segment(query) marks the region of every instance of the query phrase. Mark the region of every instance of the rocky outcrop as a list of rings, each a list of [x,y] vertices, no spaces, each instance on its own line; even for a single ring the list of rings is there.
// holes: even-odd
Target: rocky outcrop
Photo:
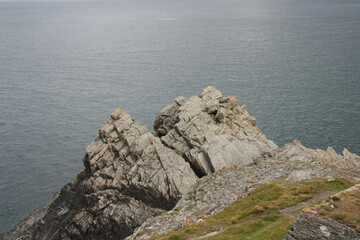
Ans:
[[[85,169],[70,183],[64,187],[51,203],[39,212],[34,212],[30,217],[20,224],[12,231],[2,235],[2,239],[118,239],[124,238],[132,233],[134,229],[147,219],[173,207],[181,196],[189,191],[195,185],[197,178],[187,162],[172,150],[164,146],[159,139],[151,133],[143,126],[132,120],[129,114],[116,109],[102,126],[99,132],[99,137],[86,148],[86,153],[84,160]]]
[[[221,210],[226,206],[243,197],[254,187],[283,176],[291,182],[316,177],[340,177],[359,178],[360,157],[345,150],[341,157],[330,148],[325,151],[308,149],[296,141],[279,148],[258,129],[255,119],[247,111],[245,105],[238,106],[236,96],[224,97],[220,91],[213,87],[207,87],[201,95],[188,98],[178,97],[174,103],[162,109],[154,123],[155,132],[151,133],[119,108],[111,113],[111,118],[105,121],[99,131],[99,136],[87,147],[83,161],[85,168],[68,184],[40,211],[35,211],[13,230],[0,235],[0,239],[122,239],[147,239],[153,234],[165,233],[175,228],[196,222]]]
[[[275,151],[267,156],[265,157],[275,158],[283,160],[297,160],[302,161],[315,160],[327,165],[343,169],[358,169],[360,166],[360,157],[355,154],[350,153],[347,149],[343,149],[343,155],[338,155],[332,147],[328,147],[326,151],[319,149],[314,150],[309,148],[304,147],[299,141],[295,140],[294,141]]]
[[[323,217],[313,213],[307,212],[302,211],[297,218],[295,222],[289,232],[285,235],[284,240],[295,240],[299,239],[310,240],[349,240],[360,239],[360,234],[353,229],[326,217]]]
[[[283,177],[288,181],[293,182],[314,178],[324,178],[333,179],[337,177],[343,177],[351,179],[356,179],[360,178],[359,168],[347,167],[347,164],[333,165],[333,158],[326,162],[318,157],[324,155],[324,151],[318,150],[314,150],[304,147],[298,140],[293,142],[275,150],[256,159],[254,165],[226,167],[200,179],[194,191],[183,196],[172,210],[159,216],[149,219],[136,229],[133,235],[129,236],[126,240],[142,240],[149,239],[152,235],[164,234],[174,229],[180,229],[189,224],[198,223],[204,218],[220,212],[227,206],[243,198],[253,189],[270,181]],[[357,156],[351,159],[356,166],[360,161]],[[335,154],[335,159],[344,159],[344,156]]]
[[[360,157],[355,154],[349,153],[345,148],[342,155],[337,154],[330,146],[326,151],[318,149],[314,150],[304,146],[297,140],[294,141],[267,154],[262,157],[255,160],[255,164],[260,164],[261,161],[282,163],[286,164],[295,163],[294,168],[288,173],[287,178],[288,181],[294,182],[312,178],[318,175],[319,170],[316,166],[320,166],[325,170],[335,168],[341,170],[347,171],[347,173],[352,172],[358,173],[360,166]]]
[[[228,97],[224,97],[220,91],[211,86],[204,89],[201,95],[188,98],[182,97],[178,97],[173,104],[165,107],[159,114],[154,123],[154,128],[157,134],[165,145],[174,150],[188,161],[199,176],[203,176],[211,173],[226,166],[240,165],[243,166],[251,164],[253,160],[259,157],[263,154],[271,151],[277,148],[274,142],[266,138],[261,132],[256,125],[255,118],[250,116],[246,109],[246,105],[238,106],[236,96]]]

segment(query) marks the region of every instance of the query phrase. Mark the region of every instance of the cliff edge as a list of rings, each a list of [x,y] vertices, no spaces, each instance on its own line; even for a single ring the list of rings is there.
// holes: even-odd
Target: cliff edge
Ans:
[[[147,239],[154,235],[167,233],[175,228],[184,228],[184,223],[191,224],[221,211],[227,206],[241,199],[254,189],[270,181],[285,177],[286,181],[293,182],[319,177],[332,178],[336,177],[359,178],[360,158],[345,149],[343,155],[339,155],[330,147],[326,151],[308,149],[296,141],[279,148],[260,131],[256,124],[256,119],[248,114],[245,104],[239,107],[236,96],[224,97],[220,91],[213,87],[206,87],[200,96],[175,98],[174,103],[163,108],[154,122],[154,132],[150,132],[134,120],[119,108],[115,110],[100,128],[98,137],[87,147],[83,161],[85,168],[69,183],[41,210],[32,213],[12,230],[0,235],[1,239]],[[170,215],[175,208],[182,210]]]

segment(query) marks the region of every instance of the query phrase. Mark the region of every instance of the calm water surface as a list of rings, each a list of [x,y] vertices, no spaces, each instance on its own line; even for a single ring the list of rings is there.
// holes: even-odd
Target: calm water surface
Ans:
[[[85,147],[96,137],[98,129],[114,108],[120,107],[131,114],[135,119],[152,129],[152,122],[161,108],[180,95],[186,96],[199,95],[206,86],[213,85],[222,90],[225,95],[237,95],[239,104],[246,104],[250,113],[255,116],[262,131],[279,145],[298,139],[307,147],[323,149],[332,145],[339,153],[344,147],[360,155],[360,2],[356,0],[179,0],[121,0],[114,2],[0,2],[0,232],[8,230],[35,209],[40,209],[63,185],[71,180],[82,168],[82,159]]]

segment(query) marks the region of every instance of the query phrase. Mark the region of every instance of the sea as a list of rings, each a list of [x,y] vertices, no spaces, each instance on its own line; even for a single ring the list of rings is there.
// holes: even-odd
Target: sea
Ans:
[[[99,128],[113,110],[118,107],[131,114],[134,119],[152,130],[153,121],[161,109],[180,95],[187,97],[200,94],[205,87],[212,85],[221,90],[225,96],[237,95],[239,104],[246,104],[249,113],[257,118],[257,123],[263,133],[280,146],[296,139],[307,147],[325,149],[330,145],[340,154],[344,147],[360,156],[360,0],[131,0],[97,1],[0,1],[0,233],[11,229],[32,211],[41,208],[67,183],[83,168],[84,149],[97,136]]]

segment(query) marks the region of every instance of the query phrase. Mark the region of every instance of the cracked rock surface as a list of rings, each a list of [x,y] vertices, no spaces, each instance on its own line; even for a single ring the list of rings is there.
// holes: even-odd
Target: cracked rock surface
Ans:
[[[194,186],[198,178],[185,160],[172,150],[164,146],[159,139],[142,126],[132,120],[129,114],[117,109],[111,114],[112,118],[105,121],[99,132],[99,137],[86,148],[86,153],[83,160],[85,168],[73,181],[66,185],[61,191],[43,210],[32,213],[26,220],[18,225],[14,230],[2,235],[1,239],[119,239],[124,238],[132,233],[134,228],[138,226],[148,218],[170,209],[175,205],[178,200]]]
[[[356,154],[348,159],[347,154],[341,155],[330,155],[334,158],[327,157],[321,158],[327,155],[326,151],[320,150],[313,150],[305,147],[298,141],[294,141],[255,160],[255,165],[226,167],[200,179],[193,192],[187,194],[183,196],[172,210],[155,217],[150,218],[135,230],[134,234],[128,237],[127,240],[140,239],[149,239],[152,235],[164,234],[175,229],[180,229],[187,225],[200,222],[204,218],[220,212],[227,206],[245,197],[253,189],[270,181],[283,177],[288,181],[293,182],[314,178],[327,178],[332,179],[336,177],[342,177],[360,180],[360,173],[359,168],[360,159]],[[297,235],[298,239],[318,239],[316,238],[303,238]],[[335,159],[337,164],[333,164]],[[355,165],[358,167],[351,167]]]
[[[249,115],[245,105],[241,106],[238,105],[236,96],[224,97],[218,89],[210,86],[204,89],[201,95],[188,98],[178,97],[173,104],[163,108],[154,123],[154,128],[156,133],[164,144],[175,151],[189,162],[198,176],[203,176],[211,173],[226,166],[240,165],[243,166],[251,164],[253,160],[259,157],[263,154],[271,151],[277,148],[276,144],[264,136],[256,125],[255,118]]]
[[[323,217],[313,213],[307,212],[302,211],[289,231],[282,240],[295,240],[299,239],[314,240],[341,240],[360,239],[360,234],[353,229],[326,217]]]
[[[0,235],[0,239],[120,239],[147,239],[154,234],[165,233],[175,228],[180,228],[186,223],[191,224],[220,211],[226,206],[242,198],[255,187],[277,178],[284,177],[289,181],[296,181],[316,177],[339,177],[359,178],[360,158],[345,149],[342,155],[338,155],[331,147],[325,151],[306,148],[296,141],[279,148],[257,128],[255,118],[249,115],[245,105],[239,106],[236,97],[224,97],[220,91],[213,87],[206,87],[201,95],[188,98],[178,97],[174,103],[163,108],[154,122],[155,132],[151,133],[119,108],[114,110],[100,128],[98,137],[87,147],[83,161],[85,167],[71,182],[64,186],[42,210],[33,212],[12,230]]]

